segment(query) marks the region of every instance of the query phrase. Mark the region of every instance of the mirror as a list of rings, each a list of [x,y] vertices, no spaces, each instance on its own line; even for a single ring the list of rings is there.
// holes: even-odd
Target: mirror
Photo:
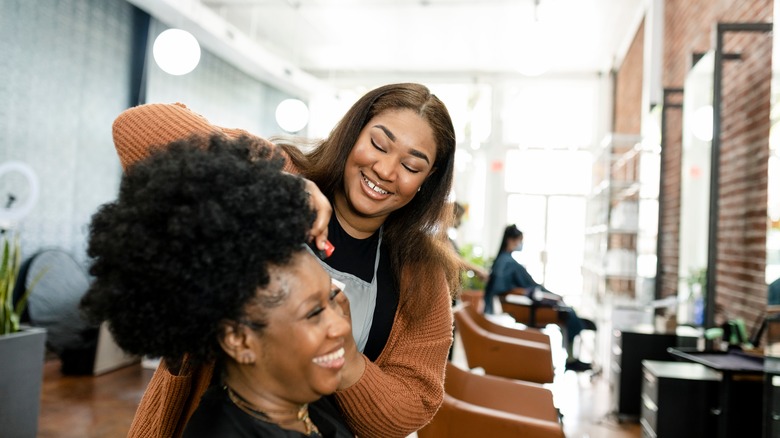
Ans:
[[[780,185],[780,125],[779,121],[780,117],[780,82],[779,74],[774,72],[772,82],[772,107],[770,115],[772,122],[769,140],[769,154],[767,182],[767,196],[768,204],[767,208],[766,265],[765,276],[768,287],[768,299],[767,304],[771,307],[767,310],[773,313],[780,312]]]
[[[684,84],[682,146],[681,175],[681,194],[678,297],[677,323],[699,326],[704,325],[705,309],[706,274],[708,255],[708,238],[711,144],[713,129],[712,120],[714,52],[707,52],[689,71]]]
[[[774,32],[773,37],[773,47],[770,120],[771,120],[769,139],[769,153],[767,183],[767,229],[766,244],[767,248],[765,278],[768,286],[767,307],[768,313],[780,313],[780,58],[780,32]],[[780,7],[774,7],[775,23],[780,17]]]

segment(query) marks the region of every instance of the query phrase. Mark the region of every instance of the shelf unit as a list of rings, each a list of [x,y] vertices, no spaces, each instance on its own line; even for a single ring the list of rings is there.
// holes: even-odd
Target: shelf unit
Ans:
[[[605,137],[594,156],[592,191],[588,199],[586,221],[585,251],[583,265],[583,278],[585,290],[602,301],[618,298],[637,299],[647,288],[646,278],[654,277],[654,273],[638,272],[638,261],[647,253],[654,258],[654,231],[658,227],[639,219],[652,216],[652,208],[657,209],[657,189],[653,193],[647,180],[652,180],[655,152],[644,149],[639,135],[613,134]],[[648,242],[652,242],[652,248],[648,248]]]

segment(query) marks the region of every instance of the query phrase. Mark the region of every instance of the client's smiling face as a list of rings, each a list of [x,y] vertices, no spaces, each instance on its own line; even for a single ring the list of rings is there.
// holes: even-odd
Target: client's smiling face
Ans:
[[[344,364],[344,345],[346,336],[351,336],[351,326],[335,299],[339,291],[332,283],[330,277],[311,253],[302,251],[295,255],[289,265],[270,269],[271,279],[267,289],[283,288],[290,292],[280,305],[262,310],[267,326],[256,332],[257,363],[262,385],[280,398],[299,403],[309,402],[336,391],[341,379],[341,370]],[[250,303],[246,314],[251,318],[253,307]]]

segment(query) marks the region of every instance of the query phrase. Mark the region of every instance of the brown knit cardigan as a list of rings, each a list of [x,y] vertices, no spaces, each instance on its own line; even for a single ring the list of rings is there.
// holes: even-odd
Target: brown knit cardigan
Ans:
[[[429,422],[442,403],[445,364],[452,339],[452,316],[450,295],[444,273],[439,266],[406,266],[402,271],[399,303],[389,338],[381,354],[373,363],[362,356],[366,362],[365,372],[356,384],[335,394],[345,419],[352,430],[360,438],[377,437],[388,438],[408,436]],[[128,434],[130,438],[179,437],[211,381],[214,369],[213,364],[195,367],[185,359],[177,374],[173,374],[163,361],[156,371],[143,396]],[[117,118],[113,126],[114,141],[123,169],[149,154],[149,150],[190,135],[208,135],[221,132],[229,136],[248,134],[244,131],[219,128],[180,104],[148,104],[129,109]],[[413,270],[421,270],[428,275],[434,273],[441,278],[437,290],[421,290],[411,281]]]

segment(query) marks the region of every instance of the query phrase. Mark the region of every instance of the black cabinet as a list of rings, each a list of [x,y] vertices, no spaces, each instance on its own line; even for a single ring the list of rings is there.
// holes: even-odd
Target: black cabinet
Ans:
[[[762,433],[762,420],[764,416],[764,392],[765,366],[763,357],[737,349],[732,349],[725,351],[701,351],[675,348],[670,350],[670,354],[676,358],[703,365],[719,373],[722,377],[718,387],[718,412],[716,437],[721,438],[744,437],[760,437]]]
[[[701,364],[682,362],[647,361],[643,363],[640,425],[642,429],[642,436],[664,438],[715,437],[717,432],[718,393],[721,374]]]
[[[765,359],[764,393],[764,438],[780,438],[780,358],[768,356]]]
[[[640,412],[642,376],[642,360],[673,360],[667,349],[671,347],[695,347],[697,338],[694,334],[677,335],[679,333],[661,333],[639,328],[631,330],[613,330],[610,370],[610,381],[612,393],[613,409],[619,419],[638,419]]]

